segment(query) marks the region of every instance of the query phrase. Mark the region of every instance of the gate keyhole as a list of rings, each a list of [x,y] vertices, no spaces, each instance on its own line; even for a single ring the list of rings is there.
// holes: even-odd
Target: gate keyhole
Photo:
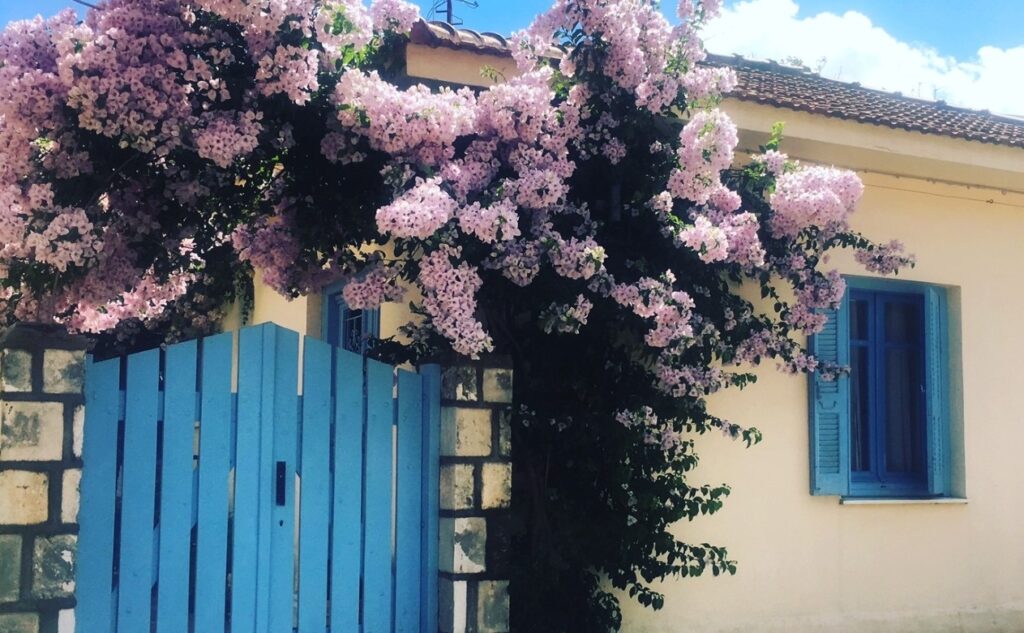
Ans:
[[[276,464],[276,506],[285,506],[286,484],[286,462],[282,461],[278,461]]]

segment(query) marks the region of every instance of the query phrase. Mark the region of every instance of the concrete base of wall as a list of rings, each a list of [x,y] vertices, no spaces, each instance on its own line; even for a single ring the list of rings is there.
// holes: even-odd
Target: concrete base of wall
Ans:
[[[888,613],[862,613],[838,615],[783,618],[738,620],[723,614],[722,622],[672,622],[664,621],[656,625],[624,626],[623,633],[673,633],[684,630],[690,633],[948,633],[1024,633],[1024,603],[983,609]]]

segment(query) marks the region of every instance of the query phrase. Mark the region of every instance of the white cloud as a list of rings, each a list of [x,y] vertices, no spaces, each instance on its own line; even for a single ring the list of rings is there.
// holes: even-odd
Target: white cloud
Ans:
[[[827,12],[798,19],[798,4],[793,0],[745,0],[728,9],[706,27],[703,38],[710,52],[780,60],[795,58],[829,78],[860,82],[866,86],[928,99],[941,99],[953,105],[989,110],[999,113],[1024,115],[1024,45],[1008,49],[983,46],[973,59],[961,61],[923,45],[898,40],[861,13],[849,11],[841,15]]]

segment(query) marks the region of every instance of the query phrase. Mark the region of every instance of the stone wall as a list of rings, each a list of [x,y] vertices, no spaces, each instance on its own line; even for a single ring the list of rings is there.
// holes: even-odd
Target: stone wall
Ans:
[[[442,375],[441,423],[439,624],[442,633],[502,633],[509,630],[508,566],[512,468],[510,426],[513,374],[508,364],[497,359],[487,359],[479,362],[448,367]]]
[[[65,633],[74,629],[74,555],[76,546],[83,415],[84,342],[51,328],[19,325],[0,339],[0,633]]]
[[[74,629],[74,563],[77,537],[84,403],[83,393],[85,342],[54,329],[19,325],[0,339],[0,633],[72,633]],[[446,368],[442,376],[439,578],[439,629],[444,633],[506,633],[509,629],[508,566],[512,468],[510,426],[513,374],[508,364],[495,358]]]

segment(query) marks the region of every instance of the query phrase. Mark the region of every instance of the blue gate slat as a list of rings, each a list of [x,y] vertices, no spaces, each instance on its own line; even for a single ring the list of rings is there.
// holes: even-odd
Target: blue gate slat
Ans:
[[[238,419],[236,445],[235,492],[233,543],[232,607],[231,628],[233,633],[255,633],[255,621],[257,586],[257,561],[259,529],[259,486],[261,414],[262,404],[264,350],[263,331],[258,328],[245,328],[240,332],[239,353],[238,401]]]
[[[269,324],[267,328],[273,338],[274,361],[271,390],[264,391],[264,398],[272,397],[272,406],[263,409],[272,418],[264,421],[263,429],[273,429],[270,469],[272,494],[265,495],[270,504],[269,547],[269,585],[263,594],[268,598],[268,628],[257,627],[261,631],[292,631],[294,626],[295,536],[295,487],[297,456],[298,396],[298,333]],[[283,468],[283,482],[280,476]]]
[[[363,454],[364,424],[363,408],[364,378],[362,358],[358,355],[339,348],[336,352],[334,379],[335,408],[332,528],[330,618],[331,633],[357,633],[359,629],[362,534]]]
[[[157,633],[180,633],[188,630],[189,587],[191,531],[193,507],[193,464],[194,432],[196,416],[197,341],[190,341],[171,346],[167,349],[165,361],[163,444],[160,497],[158,596],[156,621]]]
[[[422,558],[421,543],[423,523],[423,488],[421,473],[423,457],[422,379],[419,375],[399,369],[398,374],[396,494],[395,581],[395,632],[400,633],[419,633],[421,620],[421,596]]]
[[[423,572],[422,595],[422,632],[431,633],[438,627],[438,564],[439,514],[440,414],[441,376],[439,365],[431,364],[419,368],[422,379],[423,453],[422,478],[424,511],[424,527],[422,531]]]
[[[220,633],[225,627],[228,518],[228,481],[230,466],[231,414],[231,386],[233,337],[230,332],[203,339],[202,347],[199,470],[195,588],[195,632]]]
[[[303,397],[301,435],[301,491],[300,508],[298,633],[324,633],[327,629],[327,588],[330,500],[331,364],[331,347],[322,341],[306,337],[304,347],[303,370]]]
[[[392,398],[393,388],[393,367],[369,359],[366,364],[367,396],[365,499],[363,578],[364,588],[363,601],[364,630],[368,633],[385,632],[391,630],[393,581],[392,568],[392,514],[393,428],[394,402]]]
[[[118,631],[148,631],[151,621],[151,595],[154,578],[153,557],[154,546],[153,529],[155,515],[156,457],[157,449],[160,352],[156,349],[128,356],[127,362],[121,525],[122,537],[120,541],[120,559],[118,617]]]
[[[111,633],[114,628],[114,596],[112,590],[113,579],[115,500],[116,492],[120,365],[120,358],[114,358],[103,362],[87,364],[85,398],[86,403],[83,444],[83,470],[81,484],[81,507],[76,568],[77,619],[79,628],[83,633]]]

